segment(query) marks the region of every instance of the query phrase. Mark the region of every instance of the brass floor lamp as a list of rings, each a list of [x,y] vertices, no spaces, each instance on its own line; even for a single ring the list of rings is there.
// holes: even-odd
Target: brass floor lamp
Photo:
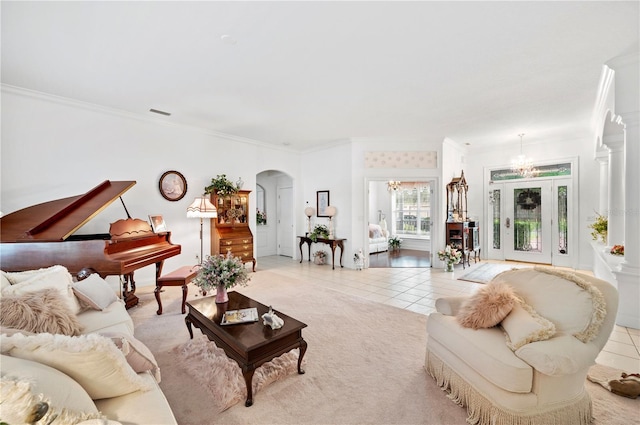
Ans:
[[[200,241],[201,249],[200,256],[198,260],[198,265],[201,265],[203,261],[203,218],[217,218],[217,211],[214,205],[209,200],[206,195],[196,198],[193,202],[187,209],[187,217],[192,218],[200,218]]]

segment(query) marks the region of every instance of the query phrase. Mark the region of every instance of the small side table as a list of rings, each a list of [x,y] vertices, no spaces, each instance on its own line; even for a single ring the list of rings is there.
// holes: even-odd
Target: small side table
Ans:
[[[154,292],[158,305],[157,315],[161,315],[163,311],[160,295],[163,286],[181,286],[183,294],[182,301],[182,307],[181,311],[183,315],[187,311],[185,306],[188,290],[188,283],[197,275],[199,266],[184,266],[164,276],[157,278]]]

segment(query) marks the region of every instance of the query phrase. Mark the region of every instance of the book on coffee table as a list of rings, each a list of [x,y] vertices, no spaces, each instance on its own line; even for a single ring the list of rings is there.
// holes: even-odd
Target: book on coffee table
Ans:
[[[257,308],[249,308],[236,310],[232,310],[225,312],[220,325],[227,325],[245,323],[250,322],[254,322],[258,321],[258,315]]]

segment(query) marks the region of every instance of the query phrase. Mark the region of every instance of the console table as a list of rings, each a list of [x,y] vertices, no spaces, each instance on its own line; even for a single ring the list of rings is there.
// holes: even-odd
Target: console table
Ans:
[[[335,251],[336,247],[340,247],[340,267],[343,267],[342,260],[344,249],[344,242],[347,239],[339,239],[317,238],[316,242],[326,244],[330,246],[332,254],[332,268],[335,269]],[[309,261],[311,261],[311,243],[314,242],[312,239],[306,236],[297,236],[300,238],[300,242],[299,246],[301,258],[300,263],[302,263],[303,259],[302,245],[307,242],[308,248]]]

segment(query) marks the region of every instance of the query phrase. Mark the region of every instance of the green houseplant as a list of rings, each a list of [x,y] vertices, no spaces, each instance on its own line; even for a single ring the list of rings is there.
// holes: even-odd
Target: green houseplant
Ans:
[[[318,237],[319,238],[328,238],[329,236],[329,231],[326,225],[323,225],[319,224],[321,225],[316,225],[313,230],[308,236],[313,242],[317,242]]]
[[[608,220],[606,216],[601,215],[596,212],[596,218],[594,223],[590,224],[588,228],[592,229],[591,235],[594,241],[600,239],[605,244],[607,239],[608,225]]]
[[[238,191],[237,186],[226,177],[226,174],[221,174],[211,179],[211,184],[205,187],[205,194],[215,193],[219,196],[230,196],[235,195]]]
[[[397,235],[395,235],[389,239],[388,244],[390,249],[393,250],[399,249],[402,242],[402,238],[401,240]]]

